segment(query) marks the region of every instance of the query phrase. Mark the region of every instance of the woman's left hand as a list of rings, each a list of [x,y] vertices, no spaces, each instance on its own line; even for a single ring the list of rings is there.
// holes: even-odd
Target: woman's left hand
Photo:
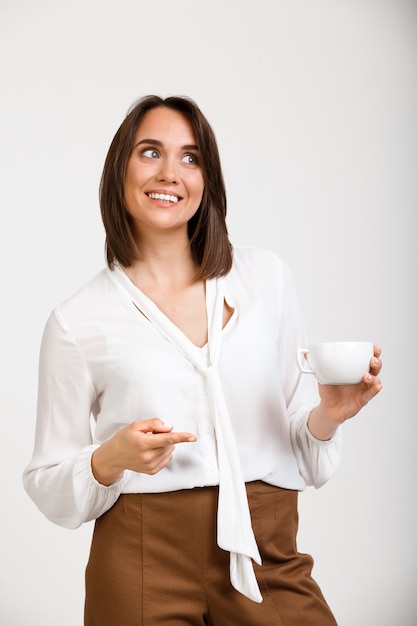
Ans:
[[[334,433],[338,426],[355,415],[374,397],[378,394],[382,387],[379,375],[382,366],[380,346],[374,345],[374,357],[371,359],[369,372],[364,375],[360,383],[352,385],[325,385],[319,384],[319,391],[321,402],[310,414],[308,425],[310,432],[318,439],[329,439]]]

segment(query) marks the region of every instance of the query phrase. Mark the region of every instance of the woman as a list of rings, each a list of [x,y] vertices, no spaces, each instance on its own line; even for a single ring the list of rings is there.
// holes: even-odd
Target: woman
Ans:
[[[319,386],[298,371],[295,359],[296,349],[306,343],[293,282],[286,266],[271,252],[252,248],[231,249],[226,226],[226,198],[215,136],[199,108],[187,98],[148,96],[135,104],[115,135],[105,162],[100,191],[101,209],[106,233],[107,267],[52,313],[46,326],[41,349],[37,432],[33,457],[24,474],[25,489],[52,522],[74,529],[88,520],[96,520],[86,579],[85,625],[90,626],[176,625],[199,624],[252,626],[336,624],[333,616],[311,574],[312,558],[296,552],[297,493],[308,485],[322,486],[336,471],[341,452],[339,425],[359,411],[381,389],[379,347],[361,383],[353,386]],[[90,414],[96,421],[93,438],[90,431]]]

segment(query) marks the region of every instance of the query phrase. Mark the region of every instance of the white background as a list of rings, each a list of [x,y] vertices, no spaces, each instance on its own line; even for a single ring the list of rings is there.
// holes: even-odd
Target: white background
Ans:
[[[158,0],[0,0],[0,64],[1,350],[1,470],[0,625],[5,626],[82,626],[84,571],[92,528],[91,523],[74,532],[58,528],[44,518],[22,490],[21,474],[32,453],[35,418],[38,350],[43,327],[50,310],[102,268],[104,235],[98,208],[98,183],[107,148],[128,107],[142,94],[187,94],[196,100],[216,131],[228,190],[230,235],[233,242],[272,248],[289,263],[295,275],[311,340],[365,339],[382,344],[384,357],[383,392],[345,427],[345,455],[339,474],[320,490],[309,489],[301,495],[299,547],[315,556],[315,574],[341,626],[411,626],[417,624],[416,475],[416,386],[415,382],[417,139],[417,3],[412,0]]]

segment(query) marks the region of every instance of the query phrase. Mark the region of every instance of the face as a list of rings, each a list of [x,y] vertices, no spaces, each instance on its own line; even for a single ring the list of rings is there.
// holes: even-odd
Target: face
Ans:
[[[191,124],[181,113],[165,107],[158,107],[147,112],[140,123],[135,136],[133,149],[127,165],[124,189],[125,204],[134,224],[135,236],[142,237],[155,231],[162,232],[181,231],[187,234],[187,224],[200,205],[204,188],[203,174],[199,162],[199,150]]]

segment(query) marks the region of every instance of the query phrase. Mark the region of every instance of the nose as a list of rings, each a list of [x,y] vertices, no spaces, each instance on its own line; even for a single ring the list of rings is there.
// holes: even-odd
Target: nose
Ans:
[[[160,182],[175,183],[178,181],[178,177],[177,166],[175,159],[166,157],[160,160],[160,167],[158,173],[158,179]]]

